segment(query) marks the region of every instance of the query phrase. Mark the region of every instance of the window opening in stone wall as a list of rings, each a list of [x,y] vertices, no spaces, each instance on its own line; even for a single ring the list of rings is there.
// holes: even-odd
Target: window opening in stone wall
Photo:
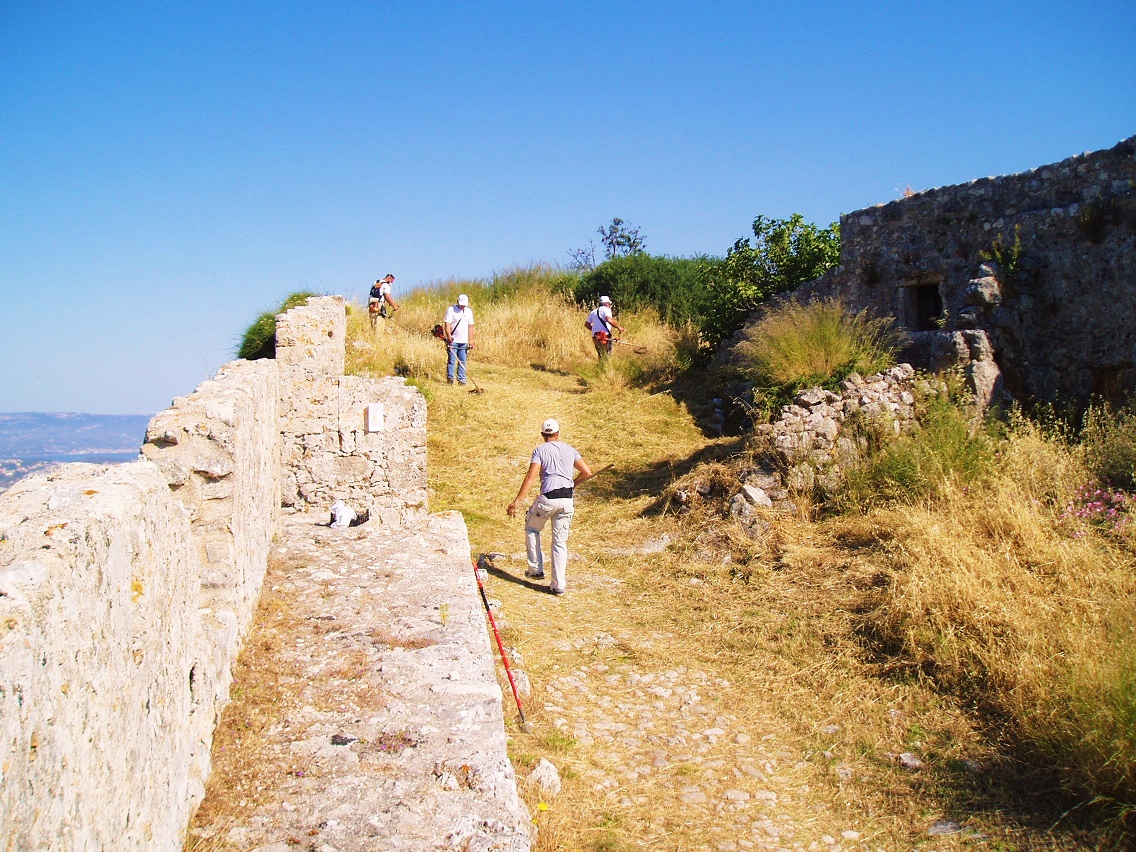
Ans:
[[[939,328],[939,321],[943,311],[943,303],[937,282],[929,282],[901,286],[903,318],[903,324],[912,331],[931,331]]]
[[[1123,405],[1132,393],[1132,388],[1127,386],[1125,380],[1125,373],[1132,375],[1131,364],[1127,368],[1118,366],[1098,367],[1090,367],[1091,383],[1091,392],[1093,397],[1113,405]]]

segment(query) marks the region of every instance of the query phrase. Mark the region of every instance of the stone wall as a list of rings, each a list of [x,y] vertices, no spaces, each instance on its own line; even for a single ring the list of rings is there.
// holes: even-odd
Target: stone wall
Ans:
[[[1000,394],[994,367],[999,367],[1007,390],[1016,397],[1084,401],[1093,393],[1118,398],[1136,390],[1136,224],[1136,136],[1108,150],[1084,154],[1019,174],[976,180],[966,184],[932,189],[841,217],[841,261],[837,269],[797,291],[797,298],[839,295],[852,307],[895,317],[911,334],[911,348],[904,356],[918,367],[934,369],[972,365],[971,344],[960,333],[985,336],[977,345],[986,366],[971,369],[981,379],[976,389],[994,399]],[[1020,237],[1020,255],[1013,261],[1015,239]]]
[[[774,470],[786,471],[788,488],[806,491],[817,485],[831,490],[837,487],[844,470],[856,464],[868,449],[864,429],[886,429],[898,434],[915,425],[917,395],[925,397],[937,391],[926,379],[918,379],[911,365],[905,363],[866,378],[854,373],[841,383],[841,393],[837,394],[818,387],[807,389],[798,394],[793,404],[784,407],[776,421],[755,427],[755,437],[775,463]],[[846,428],[850,424],[862,427],[858,430]]]
[[[175,849],[200,783],[193,768],[200,745],[193,717],[197,700],[192,672],[202,646],[197,598],[201,572],[187,514],[154,464],[139,462],[118,466],[68,465],[51,474],[22,480],[0,498],[0,763],[0,832],[6,849]]]
[[[341,297],[322,297],[279,318],[276,361],[234,362],[151,421],[142,451],[145,460],[118,466],[72,465],[22,481],[0,496],[0,833],[3,848],[132,849],[178,849],[209,772],[212,734],[229,692],[230,670],[255,608],[282,506],[326,510],[336,498],[376,511],[379,524],[400,523],[426,513],[425,404],[400,378],[377,381],[343,377],[345,314]]]
[[[395,376],[379,380],[343,376],[346,324],[343,298],[323,297],[281,316],[277,324],[277,361],[280,366],[283,455],[283,504],[296,510],[325,509],[340,499],[356,511],[368,511],[384,523],[403,523],[426,514],[426,409],[424,397]]]
[[[199,574],[196,588],[198,629],[191,669],[193,700],[191,710],[193,757],[191,776],[193,804],[200,800],[209,773],[211,736],[229,695],[231,666],[255,609],[281,507],[279,478],[280,434],[277,425],[278,390],[277,369],[272,361],[238,361],[224,366],[213,380],[205,382],[188,397],[175,399],[171,408],[154,416],[148,428],[142,455],[156,464],[190,523]]]

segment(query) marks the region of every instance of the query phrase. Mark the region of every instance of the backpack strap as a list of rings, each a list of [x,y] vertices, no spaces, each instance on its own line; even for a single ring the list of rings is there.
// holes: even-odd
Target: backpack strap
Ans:
[[[466,313],[463,311],[461,315],[458,319],[453,325],[453,327],[450,331],[450,335],[451,339],[461,323],[465,319]]]

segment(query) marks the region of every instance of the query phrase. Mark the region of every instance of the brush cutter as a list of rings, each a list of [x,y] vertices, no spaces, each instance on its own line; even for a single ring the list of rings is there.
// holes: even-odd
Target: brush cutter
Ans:
[[[469,390],[469,393],[474,394],[481,394],[485,391],[479,387],[468,370],[468,364],[463,365],[459,360],[458,366],[464,367],[465,377],[473,384],[473,388]],[[447,342],[447,349],[449,349],[450,344]]]
[[[486,559],[483,553],[477,562],[471,561],[482,601],[504,665],[505,671],[518,709],[521,726],[523,730],[527,729],[527,724],[515,681],[509,663],[486,593],[482,578],[479,562]]]
[[[590,478],[594,478],[605,472],[614,468],[614,463],[610,463],[605,466],[593,472],[592,477]]]
[[[469,372],[467,366],[466,372],[466,376],[473,386],[469,393],[474,394],[481,394],[485,391],[479,387]]]
[[[612,343],[623,345],[632,346],[634,354],[646,354],[647,350],[647,347],[633,344],[631,342],[616,338]]]

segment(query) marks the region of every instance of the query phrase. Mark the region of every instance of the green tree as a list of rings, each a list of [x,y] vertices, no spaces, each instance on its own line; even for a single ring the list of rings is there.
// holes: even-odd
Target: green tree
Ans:
[[[605,258],[610,259],[617,257],[635,255],[644,253],[646,249],[646,238],[640,234],[639,228],[626,223],[620,218],[614,217],[610,225],[606,228],[602,226],[598,229],[605,251]]]
[[[772,295],[792,290],[820,276],[839,262],[839,226],[835,223],[825,229],[805,222],[802,215],[794,214],[788,219],[775,219],[759,215],[753,222],[754,240],[743,238],[736,240],[723,262],[703,264],[701,278],[709,298],[702,329],[707,340],[714,343],[733,333],[758,306]]]

